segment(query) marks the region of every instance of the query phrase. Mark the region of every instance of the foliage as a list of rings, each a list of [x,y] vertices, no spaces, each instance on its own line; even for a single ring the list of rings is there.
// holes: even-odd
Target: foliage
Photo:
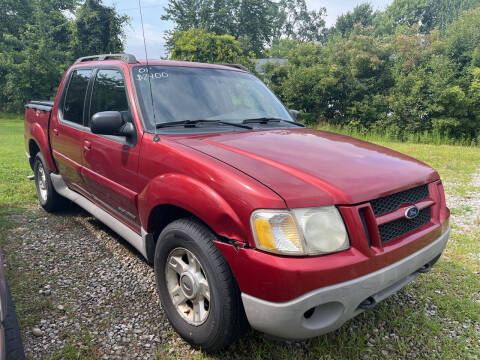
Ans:
[[[304,111],[307,123],[324,122],[361,131],[386,132],[397,139],[404,139],[420,134],[425,138],[434,137],[457,139],[461,143],[480,144],[480,7],[463,12],[454,20],[445,20],[445,27],[426,31],[426,7],[430,7],[430,19],[441,19],[440,5],[433,6],[431,2],[426,0],[412,2],[396,0],[386,11],[373,14],[369,5],[360,5],[352,12],[339,17],[334,28],[330,29],[327,44],[297,43],[282,39],[266,52],[275,56],[281,55],[288,58],[288,65],[268,64],[265,68],[264,80],[289,106]],[[388,31],[376,24],[379,18],[392,18]],[[458,0],[453,2],[459,8],[474,3]],[[360,21],[374,24],[369,27]],[[432,7],[438,12],[433,16]]]
[[[121,16],[117,14],[114,8],[105,6],[98,0],[86,0],[84,4],[76,10],[76,19],[71,23],[72,41],[72,50],[75,58],[94,54],[109,53],[119,53],[123,52],[123,42],[125,38],[123,31],[123,27],[128,23],[129,19],[126,15]]]
[[[192,28],[202,28],[207,32],[211,32],[220,35],[229,34],[242,42],[245,49],[253,51],[256,55],[260,55],[264,49],[264,45],[272,40],[278,27],[279,15],[279,7],[274,1],[266,0],[170,0],[162,17],[163,20],[171,20],[175,22],[175,30],[167,33],[167,42],[170,50],[173,46],[173,39],[176,31],[186,31]]]
[[[322,7],[317,10],[308,10],[305,0],[280,0],[280,29],[277,35],[279,37],[283,36],[292,39],[298,40],[303,42],[312,41],[323,41],[325,36],[325,21],[323,18],[326,14],[326,8]]]
[[[118,16],[112,8],[106,7],[98,0],[89,0],[81,4],[74,0],[4,0],[0,4],[0,109],[7,111],[20,111],[25,103],[32,99],[46,99],[53,98],[62,75],[76,57],[98,53],[123,50],[122,42],[123,26],[127,18]],[[73,19],[68,13],[74,14]]]
[[[352,12],[348,12],[339,16],[334,27],[331,31],[333,33],[338,33],[344,37],[348,37],[353,30],[356,24],[360,24],[364,27],[372,26],[375,15],[373,11],[372,5],[368,3],[364,3],[356,6]]]
[[[202,28],[207,32],[211,32],[220,35],[228,34],[233,36],[242,43],[242,47],[247,51],[251,51],[257,56],[262,56],[266,46],[285,37],[302,41],[319,41],[324,39],[325,13],[325,8],[309,11],[304,0],[282,0],[278,2],[270,0],[170,0],[162,17],[163,20],[171,20],[176,24],[173,31],[167,32],[167,44],[171,50],[174,35],[176,31],[185,31],[191,28]]]
[[[266,49],[265,54],[268,58],[287,58],[290,51],[296,49],[300,44],[299,40],[286,38],[281,39],[276,39],[268,49]],[[479,53],[479,60],[480,58],[480,51]]]
[[[192,28],[186,31],[177,31],[173,33],[171,53],[171,59],[211,63],[232,63],[241,64],[250,68],[254,67],[250,58],[254,55],[244,51],[241,47],[240,42],[230,35],[217,35],[201,29]]]
[[[390,74],[387,68],[390,61],[388,47],[379,40],[372,36],[372,29],[356,25],[348,39],[338,39],[325,45],[309,43],[300,44],[297,48],[289,52],[287,66],[279,67],[271,66],[266,68],[265,80],[282,98],[288,106],[300,109],[307,113],[315,113],[317,117],[335,123],[349,121],[352,125],[365,126],[379,117],[385,117],[387,112],[386,97],[384,90],[391,82]]]
[[[393,38],[395,59],[392,70],[395,82],[389,102],[392,114],[385,125],[395,128],[400,132],[412,133],[426,131],[433,131],[445,136],[454,138],[477,139],[480,135],[480,126],[477,116],[477,98],[475,80],[474,54],[480,39],[480,9],[466,11],[459,19],[448,25],[443,33],[433,30],[430,34],[424,35],[420,34],[418,27],[399,28]]]
[[[384,13],[380,14],[376,19],[376,24],[381,32],[393,33],[398,26],[407,26],[420,25],[419,31],[426,34],[436,28],[444,29],[451,23],[457,19],[460,14],[466,10],[478,7],[480,6],[480,0],[394,0]]]

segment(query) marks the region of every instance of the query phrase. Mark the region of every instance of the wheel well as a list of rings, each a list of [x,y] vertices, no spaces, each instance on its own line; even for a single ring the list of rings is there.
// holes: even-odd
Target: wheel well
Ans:
[[[195,216],[187,211],[179,207],[167,204],[159,205],[154,208],[151,213],[149,223],[149,227],[154,238],[155,242],[163,229],[170,223],[175,220],[186,217],[190,217]]]
[[[163,204],[155,207],[152,211],[148,221],[150,232],[152,235],[152,241],[147,241],[146,247],[148,261],[153,263],[156,242],[160,234],[165,227],[170,223],[178,219],[185,218],[192,218],[196,220],[204,225],[208,228],[214,233],[215,233],[208,225],[199,218],[192,213],[182,208],[173,205],[167,204]]]
[[[30,166],[31,166],[33,170],[33,165],[35,157],[40,150],[39,146],[37,144],[34,140],[30,140],[29,143]]]

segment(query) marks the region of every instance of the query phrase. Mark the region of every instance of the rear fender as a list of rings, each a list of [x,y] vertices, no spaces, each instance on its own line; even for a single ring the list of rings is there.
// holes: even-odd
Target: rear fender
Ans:
[[[138,204],[141,221],[147,232],[151,233],[153,226],[151,217],[152,211],[156,206],[166,204],[176,206],[185,210],[191,213],[200,219],[210,227],[217,234],[235,240],[245,242],[247,238],[245,230],[239,217],[229,204],[220,195],[207,185],[187,175],[171,173],[162,175],[155,178],[147,185],[138,198]]]
[[[50,171],[55,172],[56,168],[50,152],[49,143],[47,135],[41,125],[37,123],[32,124],[30,132],[33,139],[37,144],[45,160],[46,164]]]

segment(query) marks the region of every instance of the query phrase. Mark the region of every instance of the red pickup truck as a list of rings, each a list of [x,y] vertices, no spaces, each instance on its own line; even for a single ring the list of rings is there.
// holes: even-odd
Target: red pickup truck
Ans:
[[[386,148],[337,134],[309,129],[296,121],[298,112],[286,109],[261,81],[239,65],[219,65],[171,61],[137,61],[133,55],[117,54],[80,58],[65,74],[54,102],[33,101],[25,107],[25,143],[28,160],[34,172],[39,201],[45,210],[53,211],[65,206],[67,199],[81,206],[130,242],[154,267],[161,303],[173,327],[188,343],[214,352],[232,342],[250,327],[282,339],[306,339],[337,329],[347,320],[385,299],[432,266],[445,248],[449,233],[449,214],[438,172],[420,161]]]

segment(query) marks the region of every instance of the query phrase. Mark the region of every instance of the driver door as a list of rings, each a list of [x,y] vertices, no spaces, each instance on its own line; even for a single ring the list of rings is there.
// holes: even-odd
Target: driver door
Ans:
[[[92,200],[102,207],[111,214],[140,233],[140,223],[137,208],[137,172],[140,148],[140,143],[136,136],[128,138],[121,136],[99,135],[87,131],[84,136],[82,149],[83,157],[83,167],[82,174],[85,180],[86,189]],[[96,72],[92,87],[88,115],[87,127],[90,129],[91,118],[95,113],[105,111],[121,111],[124,121],[130,121],[135,126],[130,109],[123,72],[118,68],[99,68]]]

